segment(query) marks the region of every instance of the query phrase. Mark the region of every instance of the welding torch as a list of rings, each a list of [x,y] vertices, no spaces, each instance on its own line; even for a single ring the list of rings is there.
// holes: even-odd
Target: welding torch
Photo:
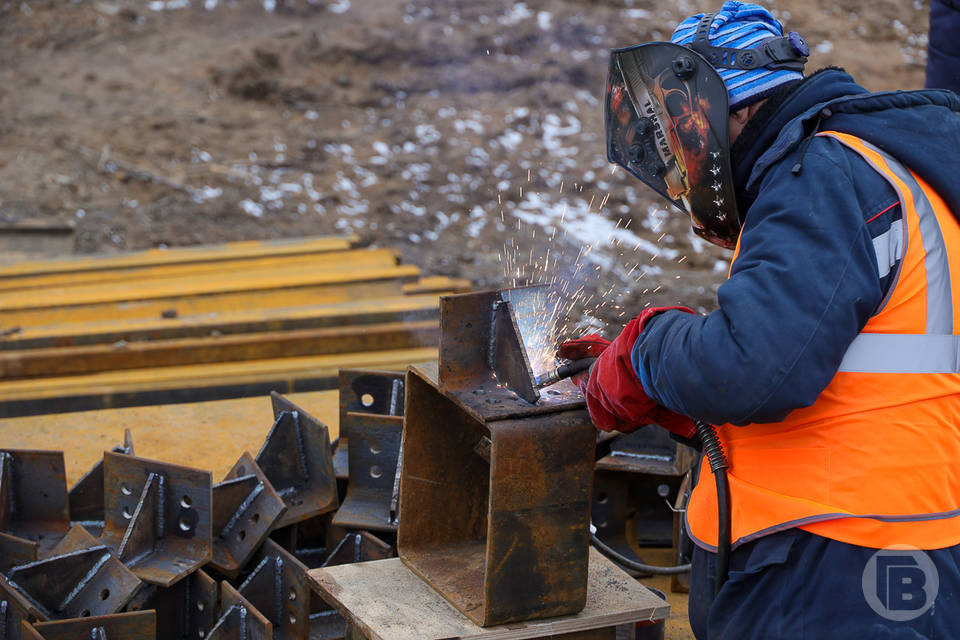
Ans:
[[[589,370],[597,358],[593,357],[589,357],[571,361],[552,370],[536,378],[536,388],[541,389],[552,385],[565,379],[570,378],[579,373]]]

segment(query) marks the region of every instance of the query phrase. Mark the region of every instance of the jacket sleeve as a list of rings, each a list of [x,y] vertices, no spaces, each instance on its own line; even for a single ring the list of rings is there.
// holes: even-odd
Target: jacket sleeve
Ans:
[[[826,146],[818,140],[809,146],[800,176],[790,174],[791,161],[780,162],[769,170],[747,215],[740,239],[740,250],[729,279],[718,289],[718,309],[705,317],[670,311],[653,319],[634,345],[633,364],[644,388],[653,399],[672,410],[713,424],[781,421],[791,410],[811,405],[835,375],[845,351],[880,304],[882,291],[874,248],[851,177],[850,160],[832,153],[820,153]]]

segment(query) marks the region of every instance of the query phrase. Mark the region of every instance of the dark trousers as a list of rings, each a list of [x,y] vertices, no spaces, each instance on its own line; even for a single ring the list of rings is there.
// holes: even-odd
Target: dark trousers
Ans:
[[[930,23],[926,80],[926,88],[949,89],[960,95],[960,0],[931,0]]]
[[[715,599],[716,554],[697,547],[694,552],[689,601],[690,622],[697,640],[820,640],[829,638],[865,640],[886,639],[960,639],[960,546],[931,551],[878,550],[841,543],[792,528],[740,546],[732,552],[729,579]]]

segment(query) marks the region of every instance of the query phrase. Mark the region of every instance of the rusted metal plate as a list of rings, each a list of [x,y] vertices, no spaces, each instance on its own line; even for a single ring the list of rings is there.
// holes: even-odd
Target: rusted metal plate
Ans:
[[[276,420],[263,446],[256,457],[256,461],[276,491],[284,499],[287,509],[274,527],[286,526],[336,509],[339,503],[329,433],[326,426],[279,394],[271,393]]]
[[[589,513],[596,435],[586,410],[531,415],[522,419],[481,421],[410,368],[407,378],[407,397],[402,476],[403,496],[398,534],[399,554],[403,562],[474,622],[483,626],[562,615],[580,611],[586,599]],[[474,450],[484,436],[491,441],[489,463]]]
[[[208,640],[273,640],[273,631],[271,622],[228,583],[224,580],[221,584],[221,616],[214,627],[207,636]]]
[[[310,628],[310,607],[311,593],[306,566],[272,540],[267,540],[258,554],[254,569],[237,591],[273,624],[273,637],[282,640],[297,640],[308,637]]]
[[[210,472],[105,451],[104,458],[105,525],[101,540],[115,551],[122,561],[144,581],[160,586],[169,586],[203,565],[212,558],[212,520],[211,515],[212,485]]]
[[[38,546],[38,554],[41,558],[69,530],[70,522],[63,451],[51,451],[0,449],[0,530],[15,536],[36,542]]]
[[[36,604],[32,602],[12,584],[7,578],[0,574],[0,620],[0,638],[9,639],[17,639],[21,631],[22,621],[45,621],[49,617]]]
[[[0,533],[0,573],[7,573],[11,567],[35,561],[37,558],[37,545],[35,542],[4,533]]]
[[[210,565],[225,575],[233,576],[245,565],[286,509],[285,505],[251,455],[245,452],[223,481],[213,487],[213,556]]]
[[[386,559],[394,556],[393,546],[368,532],[346,534],[333,549],[321,567],[326,567],[350,563],[363,562]]]
[[[126,613],[41,623],[23,623],[25,632],[29,628],[35,634],[34,638],[42,640],[75,640],[82,638],[93,640],[156,640],[156,614],[153,610],[141,612]]]
[[[608,443],[609,453],[598,460],[596,466],[597,470],[680,476],[688,472],[698,458],[697,452],[690,448],[671,439],[667,430],[651,425],[627,434],[619,435]]]
[[[102,530],[104,517],[103,463],[102,459],[97,461],[94,465],[69,491],[69,505],[71,521],[84,523],[92,528],[96,527],[98,531]],[[125,429],[123,444],[112,448],[113,452],[134,455],[134,451],[131,433],[129,429]]]
[[[72,618],[115,613],[123,609],[141,585],[140,580],[131,572],[104,546],[88,548],[12,568],[8,574],[9,581],[32,601],[48,618]]]
[[[61,555],[81,550],[93,548],[101,544],[99,540],[83,525],[79,524],[75,524],[50,552],[54,556]]]
[[[217,608],[219,593],[217,583],[202,570],[198,570],[170,587],[160,587],[148,585],[134,596],[127,608],[128,611],[143,611],[152,610],[157,612],[157,637],[163,640],[169,639],[202,640],[206,638],[218,619]]]
[[[396,506],[399,496],[399,460],[401,455],[404,397],[404,374],[397,372],[351,370],[340,373],[340,433],[352,443],[349,452],[349,480],[346,497],[332,520],[336,526],[354,530],[395,531],[397,524]]]

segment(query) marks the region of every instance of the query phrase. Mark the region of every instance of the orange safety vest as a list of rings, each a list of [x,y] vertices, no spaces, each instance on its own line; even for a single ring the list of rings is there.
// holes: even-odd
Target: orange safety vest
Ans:
[[[780,424],[719,425],[718,434],[728,455],[733,546],[794,526],[845,543],[874,548],[904,545],[930,550],[960,544],[960,225],[940,197],[920,178],[880,150],[852,135],[829,131],[818,135],[831,136],[859,154],[895,188],[900,200],[904,221],[874,240],[881,272],[898,258],[900,267],[886,300],[849,347],[834,378],[812,406],[794,410]],[[717,496],[705,458],[686,513],[688,530],[698,544],[715,550],[717,542]]]

